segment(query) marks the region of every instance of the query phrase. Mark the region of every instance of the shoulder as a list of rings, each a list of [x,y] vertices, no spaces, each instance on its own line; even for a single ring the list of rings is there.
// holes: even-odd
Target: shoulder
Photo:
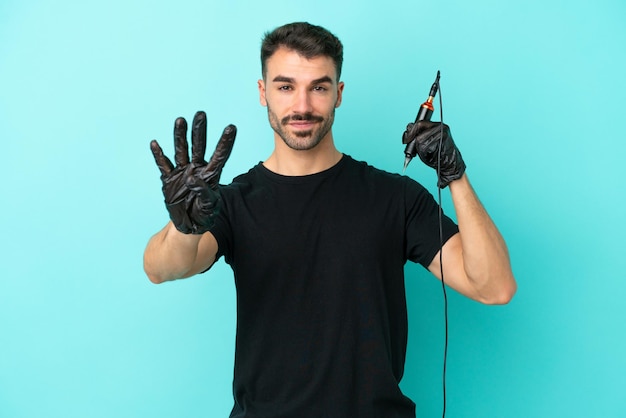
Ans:
[[[274,197],[276,193],[274,182],[272,181],[267,169],[263,167],[262,163],[258,163],[247,172],[239,175],[234,178],[230,184],[220,186],[219,192],[228,211],[236,210],[250,205],[263,204]]]
[[[239,185],[246,184],[258,181],[259,173],[262,166],[262,162],[260,162],[254,166],[244,173],[237,175],[232,181],[229,185],[225,186],[226,187],[238,186]]]
[[[363,161],[356,160],[350,156],[345,155],[346,165],[346,171],[367,184],[375,185],[386,188],[391,188],[397,191],[399,189],[420,192],[425,192],[426,190],[421,184],[408,176],[383,170]]]
[[[259,163],[258,164],[249,169],[247,172],[240,174],[233,178],[232,182],[229,184],[220,184],[220,191],[222,194],[235,192],[247,189],[263,181],[260,175],[260,168],[263,164]]]

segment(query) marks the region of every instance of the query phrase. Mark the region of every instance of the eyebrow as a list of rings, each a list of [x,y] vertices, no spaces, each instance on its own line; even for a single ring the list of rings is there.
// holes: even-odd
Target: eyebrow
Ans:
[[[272,80],[274,82],[278,82],[295,83],[295,78],[279,75]],[[328,76],[323,76],[323,77],[316,79],[311,82],[311,84],[330,83],[332,84],[332,79]]]

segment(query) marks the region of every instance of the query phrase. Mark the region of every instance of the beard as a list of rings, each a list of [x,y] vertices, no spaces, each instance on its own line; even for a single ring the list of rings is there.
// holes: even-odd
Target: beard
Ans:
[[[327,118],[310,113],[296,114],[284,117],[279,120],[278,116],[273,112],[268,103],[267,107],[269,121],[272,128],[281,138],[288,147],[294,150],[309,150],[315,148],[330,131],[334,122],[335,108],[329,114]],[[306,121],[317,122],[312,129],[302,130],[298,130],[291,132],[288,131],[290,121]]]

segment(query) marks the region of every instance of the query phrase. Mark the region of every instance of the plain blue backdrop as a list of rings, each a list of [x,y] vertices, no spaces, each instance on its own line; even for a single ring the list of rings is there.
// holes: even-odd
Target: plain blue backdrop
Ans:
[[[621,0],[575,1],[418,0],[376,2],[323,0],[313,2],[261,1],[36,1],[3,0],[0,4],[0,208],[0,418],[226,417],[230,411],[236,301],[231,271],[221,260],[209,274],[158,286],[150,284],[142,270],[142,254],[147,240],[167,222],[157,170],[147,144],[156,137],[171,155],[173,119],[204,109],[209,116],[209,139],[216,140],[226,123],[238,125],[237,143],[222,178],[224,183],[270,154],[273,141],[265,110],[258,102],[259,48],[263,32],[290,21],[305,20],[328,27],[342,39],[345,49],[343,105],[338,109],[334,133],[339,150],[389,171],[401,172],[403,160],[401,134],[427,93],[437,70],[441,70],[444,116],[467,163],[469,177],[507,241],[520,290],[511,304],[501,307],[482,306],[450,291],[450,340],[448,370],[448,417],[626,417],[626,263],[624,214],[626,58],[626,7]],[[403,389],[417,404],[420,417],[441,416],[443,337],[443,305],[440,285],[419,266],[406,266],[411,334]],[[435,174],[416,160],[406,172],[435,193]],[[443,209],[453,214],[447,189]]]

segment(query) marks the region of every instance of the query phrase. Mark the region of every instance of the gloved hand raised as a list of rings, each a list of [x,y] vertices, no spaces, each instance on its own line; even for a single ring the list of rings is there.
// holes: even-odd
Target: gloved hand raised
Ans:
[[[465,171],[466,167],[461,155],[453,140],[448,126],[439,122],[433,122],[425,120],[415,123],[409,123],[402,137],[403,144],[407,144],[416,139],[416,151],[422,161],[427,165],[437,170],[438,166],[439,152],[439,144],[441,140],[440,162],[438,184],[439,188],[445,188],[449,183],[462,177]]]
[[[209,230],[213,225],[215,216],[219,209],[220,197],[217,190],[222,169],[232,150],[236,134],[236,129],[235,125],[229,125],[225,128],[213,154],[208,164],[204,159],[206,147],[206,114],[200,110],[194,115],[192,130],[192,153],[191,162],[189,158],[187,136],[187,121],[181,117],[176,119],[174,129],[175,162],[176,166],[164,154],[162,149],[156,140],[151,141],[150,147],[160,172],[163,185],[162,189],[165,199],[165,203],[174,226],[181,232],[187,234],[201,234]]]

